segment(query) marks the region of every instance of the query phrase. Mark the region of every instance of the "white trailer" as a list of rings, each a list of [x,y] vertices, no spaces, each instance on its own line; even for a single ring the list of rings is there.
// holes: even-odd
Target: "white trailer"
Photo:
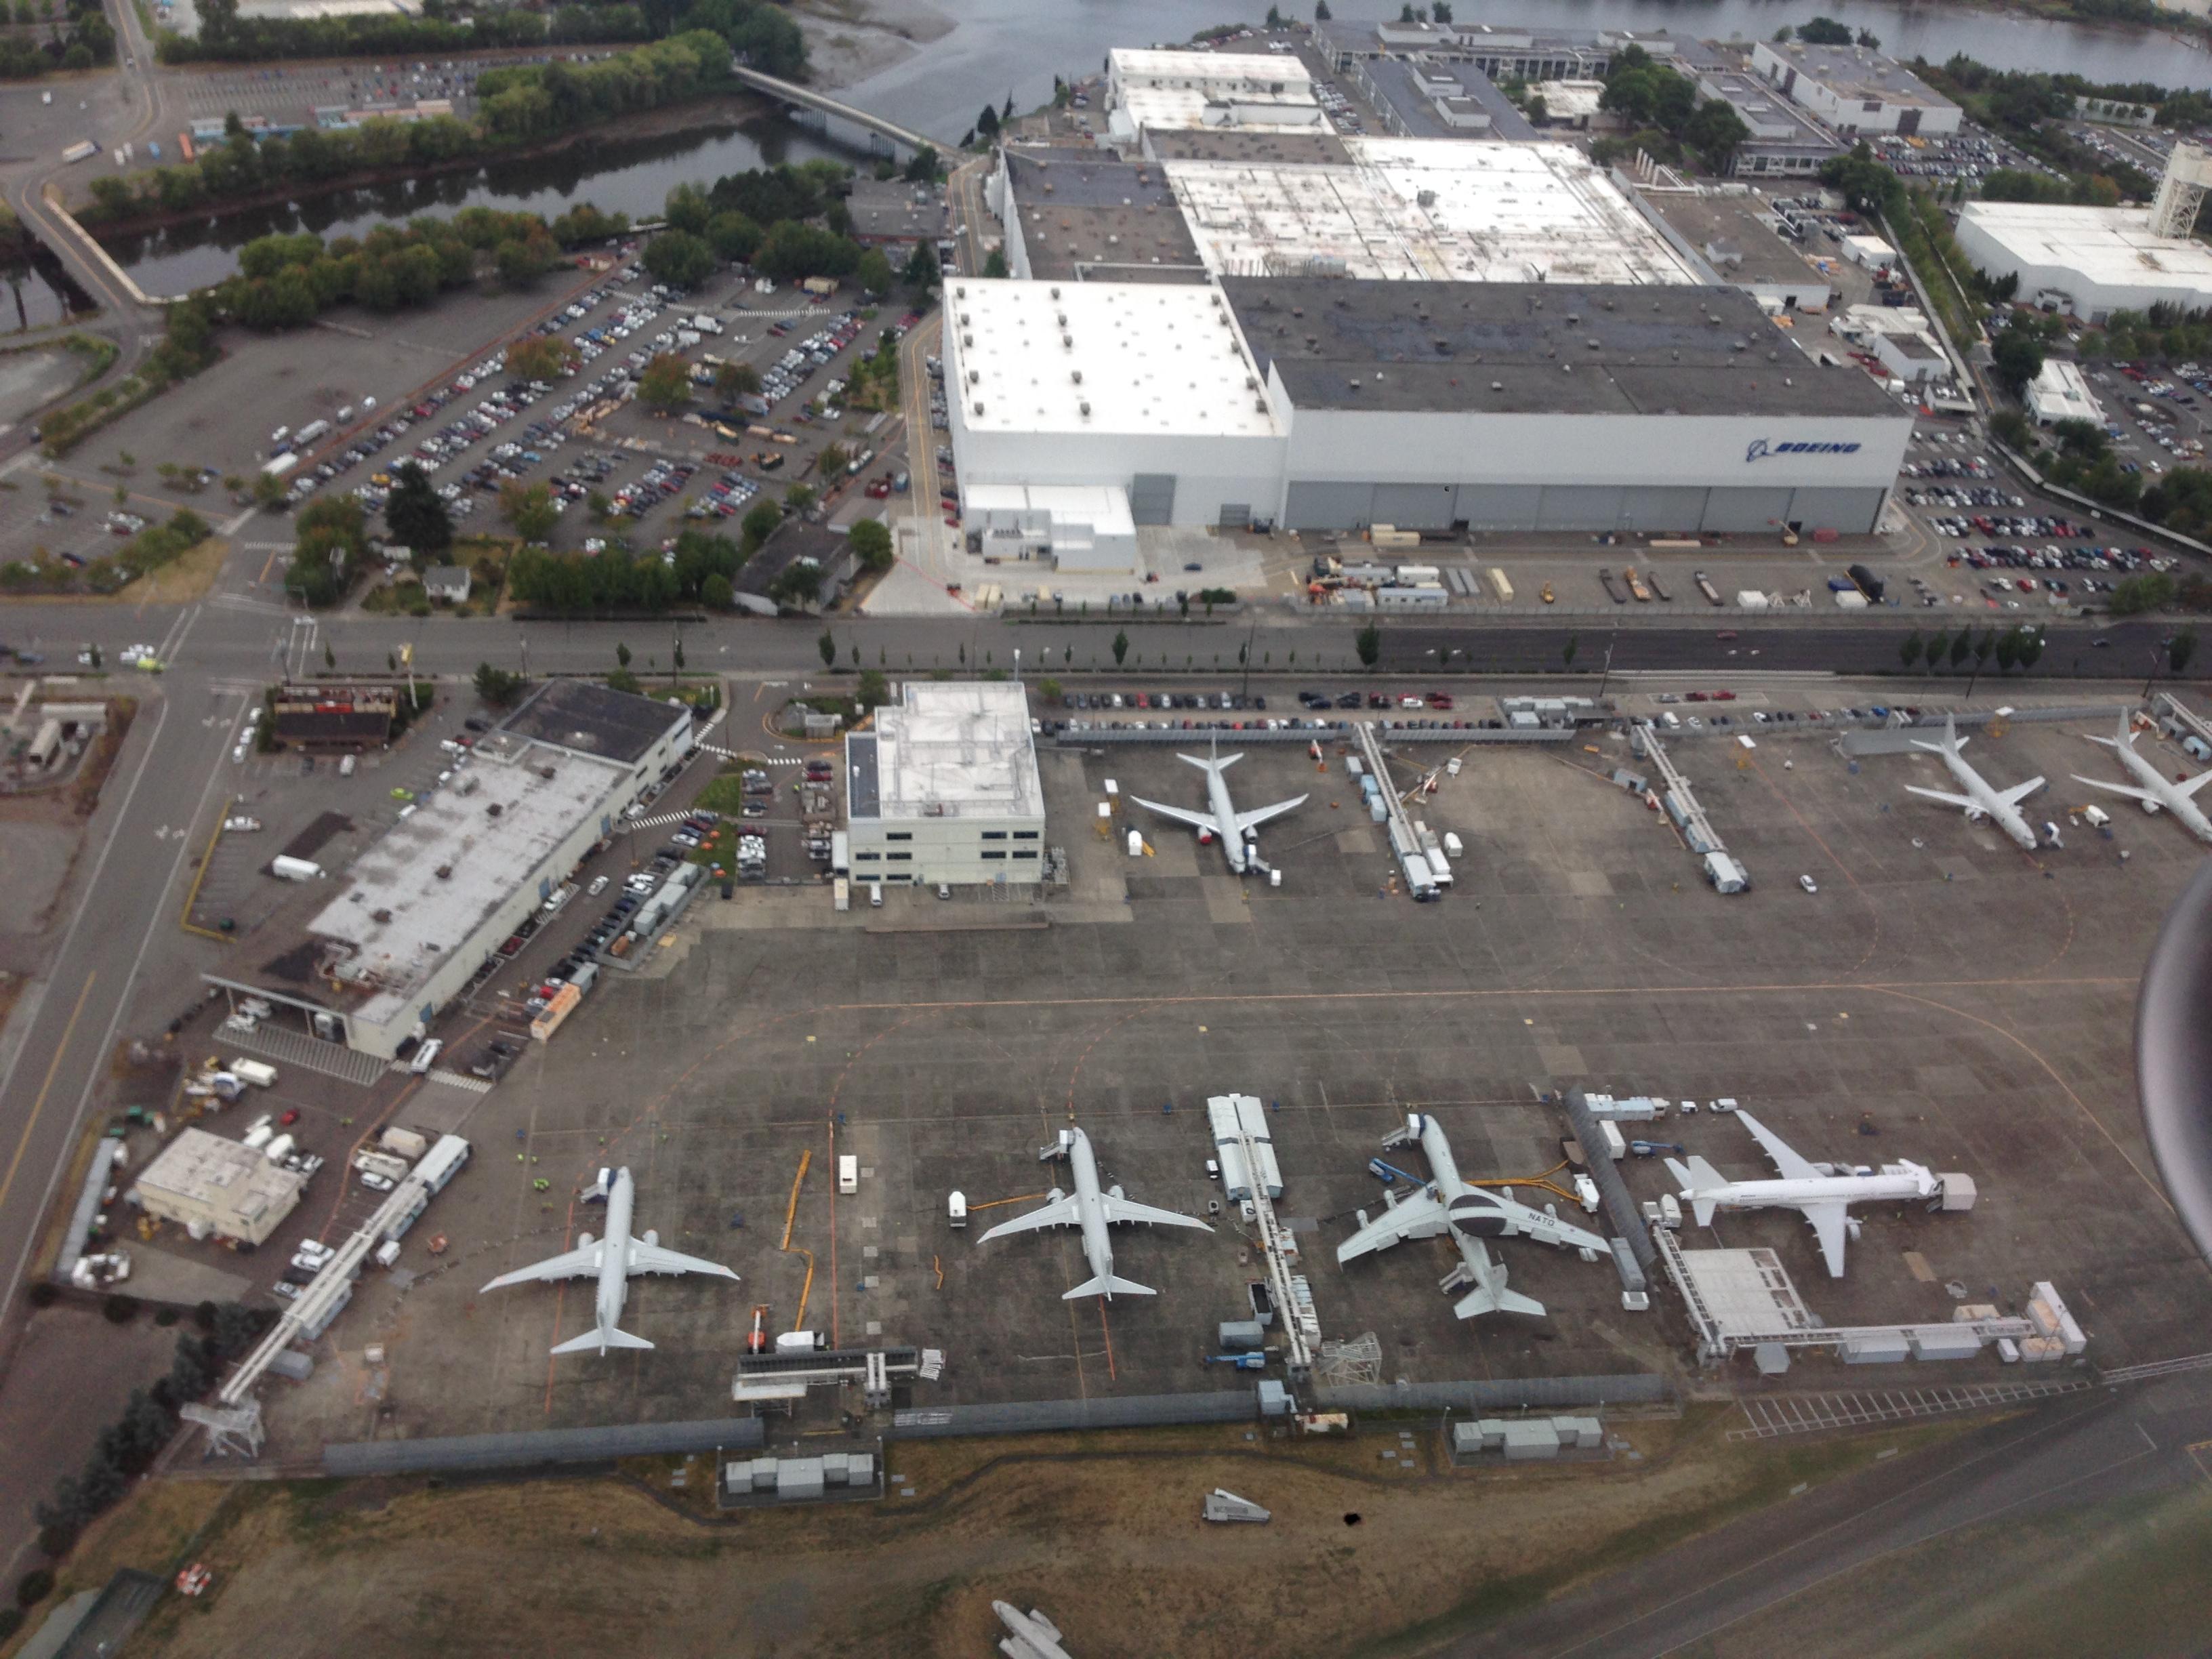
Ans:
[[[229,1074],[246,1083],[265,1089],[274,1086],[278,1079],[278,1073],[276,1068],[262,1061],[240,1057],[233,1060],[228,1068]]]
[[[279,878],[295,882],[306,883],[324,878],[326,872],[313,860],[279,854],[272,860],[270,868],[272,874]]]

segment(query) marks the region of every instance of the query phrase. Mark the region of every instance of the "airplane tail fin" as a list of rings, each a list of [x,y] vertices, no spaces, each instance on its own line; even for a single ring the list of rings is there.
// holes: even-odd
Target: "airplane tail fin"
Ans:
[[[1454,1314],[1462,1320],[1500,1311],[1540,1317],[1546,1314],[1544,1304],[1532,1297],[1507,1288],[1486,1285],[1476,1289],[1454,1304]]]
[[[1063,1300],[1071,1300],[1094,1296],[1103,1296],[1109,1299],[1116,1294],[1130,1296],[1153,1296],[1158,1292],[1153,1289],[1109,1273],[1093,1278],[1064,1293]]]
[[[618,1348],[651,1350],[654,1345],[648,1340],[610,1327],[604,1331],[595,1328],[550,1350],[553,1356]]]

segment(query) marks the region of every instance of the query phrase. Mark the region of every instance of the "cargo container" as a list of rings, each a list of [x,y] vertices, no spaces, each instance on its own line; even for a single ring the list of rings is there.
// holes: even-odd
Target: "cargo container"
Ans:
[[[1486,580],[1492,590],[1500,602],[1510,604],[1514,598],[1514,591],[1511,584],[1502,569],[1492,566],[1486,571]]]
[[[1699,571],[1693,574],[1693,580],[1700,593],[1714,606],[1721,606],[1723,603],[1723,597],[1705,572]]]
[[[857,1157],[851,1155],[840,1155],[838,1161],[838,1191],[841,1195],[850,1196],[857,1194],[859,1178]]]
[[[270,868],[271,874],[282,879],[303,883],[321,878],[325,873],[319,865],[313,860],[280,854],[272,860]]]
[[[384,1151],[411,1161],[421,1158],[428,1150],[428,1139],[418,1132],[395,1126],[384,1129],[379,1138],[380,1145]]]
[[[262,1088],[274,1087],[278,1079],[278,1073],[276,1068],[264,1062],[241,1057],[233,1060],[227,1069],[229,1074],[246,1083]]]
[[[533,1041],[544,1042],[554,1035],[580,1001],[583,992],[572,981],[561,987],[545,1009],[532,1021],[530,1034]]]
[[[276,1135],[262,1149],[264,1158],[271,1164],[280,1164],[295,1150],[297,1144],[295,1137],[288,1133]]]
[[[1601,1121],[1599,1126],[1607,1157],[1611,1160],[1617,1162],[1623,1160],[1626,1153],[1626,1142],[1625,1135],[1617,1124],[1610,1121]]]
[[[308,422],[294,435],[295,449],[303,449],[329,434],[331,428],[330,422],[319,419]]]
[[[365,1148],[355,1156],[352,1165],[359,1173],[376,1175],[397,1182],[406,1177],[411,1166],[407,1159],[390,1153]]]
[[[91,158],[100,153],[100,146],[91,141],[81,141],[70,146],[62,152],[62,159],[66,163],[72,164]]]
[[[297,453],[287,453],[265,463],[261,469],[264,475],[279,479],[292,471],[298,465],[299,459]]]
[[[779,1334],[775,1346],[778,1352],[812,1352],[828,1349],[829,1339],[826,1334],[814,1331],[795,1331]]]

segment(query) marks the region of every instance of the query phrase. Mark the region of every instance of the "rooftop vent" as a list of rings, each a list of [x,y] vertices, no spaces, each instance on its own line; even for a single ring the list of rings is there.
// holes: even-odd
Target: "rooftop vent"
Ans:
[[[1083,374],[1080,369],[1072,371],[1072,383],[1080,385],[1083,380]]]
[[[1091,405],[1086,399],[1079,403],[1079,412],[1083,417],[1087,418],[1091,415]]]
[[[434,872],[437,878],[442,880],[450,880],[453,872],[453,866],[449,864],[436,866]]]
[[[983,415],[985,406],[982,401],[979,400],[973,404],[974,414],[980,418]]]
[[[387,924],[392,920],[393,913],[390,908],[380,908],[372,912],[372,920],[380,924]]]
[[[1049,298],[1054,301],[1058,301],[1060,297],[1060,289],[1055,286],[1049,289],[1048,293]]]
[[[1494,392],[1503,392],[1504,384],[1499,380],[1493,380],[1491,384],[1491,389]]]

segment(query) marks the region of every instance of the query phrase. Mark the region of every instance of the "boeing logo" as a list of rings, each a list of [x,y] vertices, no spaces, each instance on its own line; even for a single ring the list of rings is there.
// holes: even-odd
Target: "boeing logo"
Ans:
[[[1747,464],[1775,456],[1788,454],[1847,454],[1857,452],[1863,447],[1857,442],[1788,441],[1773,444],[1765,438],[1751,441],[1744,456]]]

